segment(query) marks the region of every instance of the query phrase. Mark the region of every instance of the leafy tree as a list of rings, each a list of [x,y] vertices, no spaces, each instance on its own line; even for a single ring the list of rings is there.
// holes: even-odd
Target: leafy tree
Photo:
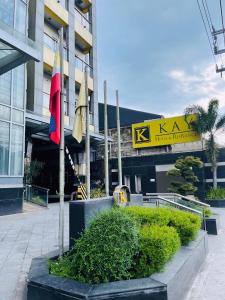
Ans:
[[[201,135],[205,138],[205,143],[206,153],[209,161],[212,165],[213,179],[213,187],[216,188],[217,186],[217,167],[218,145],[216,142],[216,135],[218,131],[225,128],[225,114],[221,115],[219,113],[219,101],[215,99],[211,99],[209,103],[207,109],[205,109],[198,105],[194,105],[187,108],[186,107],[185,114],[187,116],[190,114],[197,114],[197,119],[191,122],[190,126]]]
[[[187,156],[186,157],[182,157],[177,160],[175,164],[175,168],[167,172],[168,177],[169,176],[173,176],[181,179],[178,181],[171,182],[170,187],[167,189],[171,192],[180,194],[185,195],[194,193],[197,189],[195,185],[198,181],[198,177],[194,174],[193,168],[200,168],[204,165],[203,164],[199,157]]]

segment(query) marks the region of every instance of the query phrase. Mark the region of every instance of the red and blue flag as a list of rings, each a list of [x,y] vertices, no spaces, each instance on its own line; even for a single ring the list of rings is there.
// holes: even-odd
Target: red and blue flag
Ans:
[[[60,59],[59,50],[55,55],[54,65],[51,82],[50,99],[49,109],[51,114],[49,132],[50,140],[54,142],[55,144],[59,144],[60,142],[60,90],[61,92],[60,85]]]

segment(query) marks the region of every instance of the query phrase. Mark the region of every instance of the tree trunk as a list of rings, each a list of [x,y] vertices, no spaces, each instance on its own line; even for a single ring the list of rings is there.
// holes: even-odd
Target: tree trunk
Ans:
[[[216,189],[217,187],[217,167],[215,164],[213,167],[213,188]]]

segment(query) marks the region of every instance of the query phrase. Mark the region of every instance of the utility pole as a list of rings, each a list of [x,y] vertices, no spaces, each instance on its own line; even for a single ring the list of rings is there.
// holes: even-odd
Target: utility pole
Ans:
[[[104,131],[105,149],[105,156],[104,160],[105,170],[105,189],[106,197],[110,196],[109,195],[109,171],[108,154],[108,120],[107,103],[107,82],[105,79],[104,84]]]
[[[119,185],[122,186],[122,167],[121,150],[121,144],[120,127],[120,117],[119,100],[119,94],[117,89],[116,91],[116,97],[117,113],[117,133],[118,139],[117,137],[118,149],[118,173]]]
[[[59,169],[59,190],[60,200],[59,219],[59,255],[62,256],[64,252],[64,196],[65,174],[65,154],[64,147],[65,149],[64,140],[64,80],[63,59],[63,26],[62,26],[59,33],[60,37],[60,73],[61,79],[60,100],[60,122],[61,126],[60,131],[60,148]]]

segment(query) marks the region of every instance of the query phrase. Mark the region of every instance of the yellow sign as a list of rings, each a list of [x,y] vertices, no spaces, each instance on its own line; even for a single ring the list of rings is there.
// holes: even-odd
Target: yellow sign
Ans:
[[[135,124],[132,125],[132,134],[133,148],[143,148],[148,147],[168,145],[172,144],[192,142],[200,140],[200,135],[192,129],[190,123],[197,119],[196,115],[190,115],[185,118],[185,116],[181,116],[170,118],[158,119]]]

